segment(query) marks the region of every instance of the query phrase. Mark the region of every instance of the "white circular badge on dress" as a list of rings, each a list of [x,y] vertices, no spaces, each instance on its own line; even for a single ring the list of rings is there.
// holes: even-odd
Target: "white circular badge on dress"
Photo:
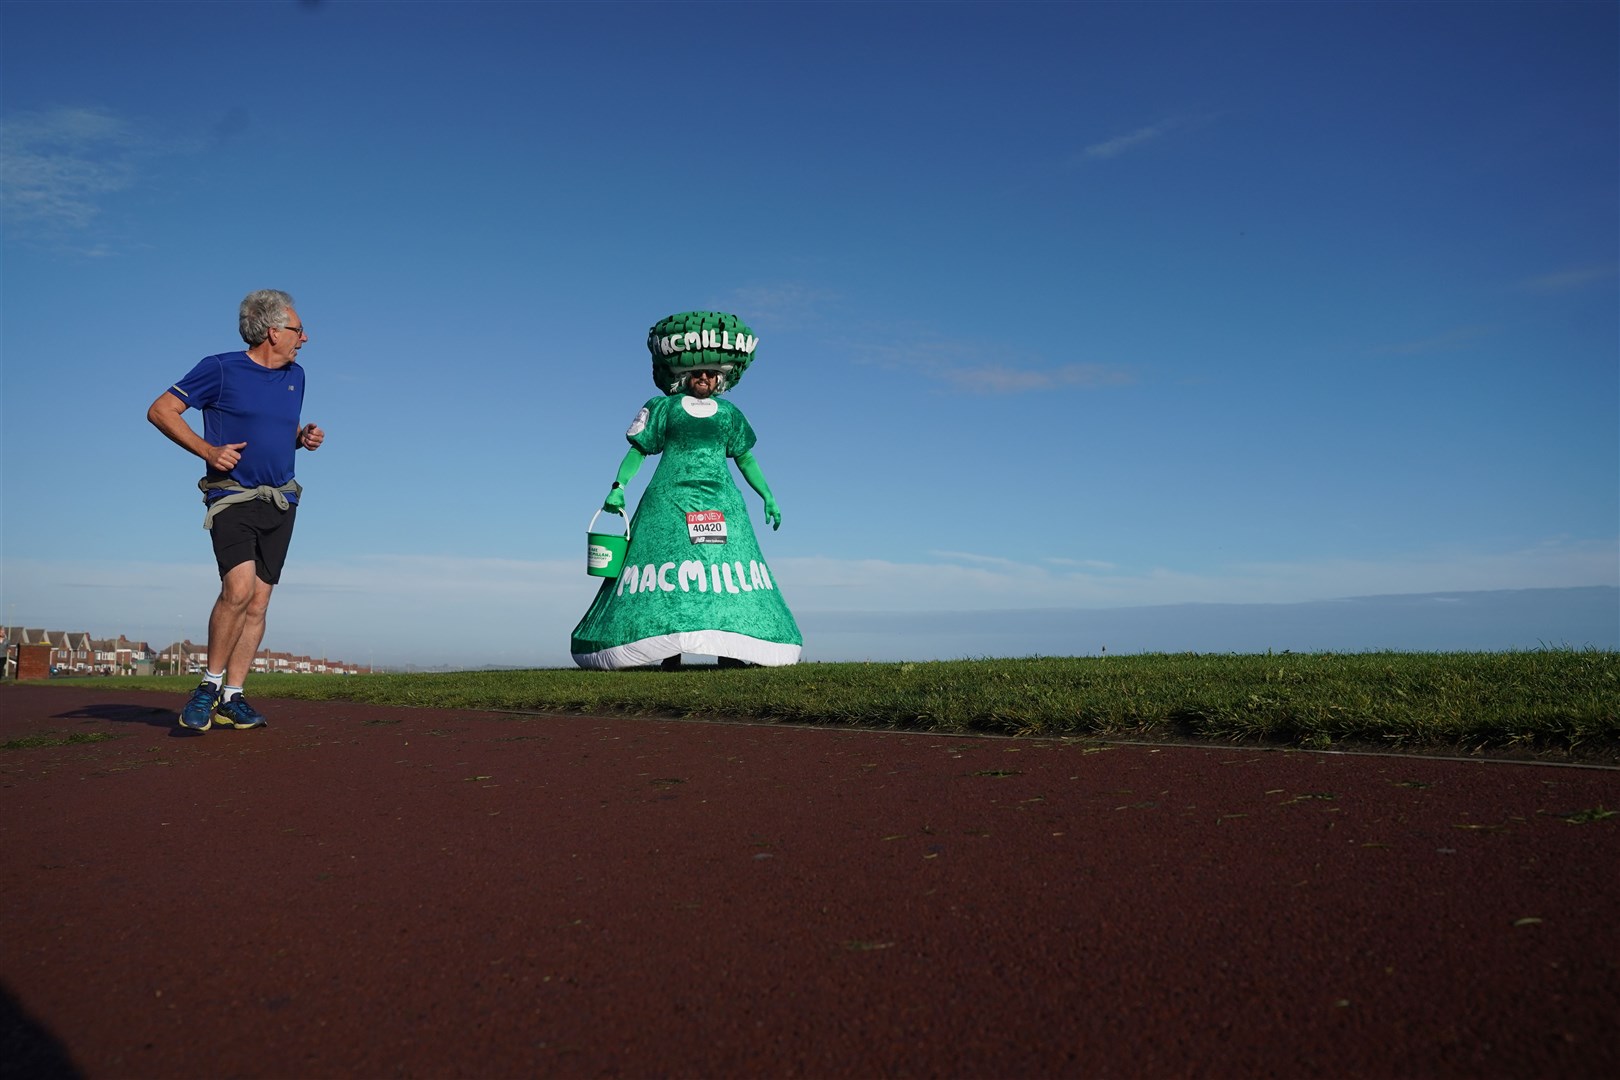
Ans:
[[[713,398],[699,398],[683,395],[682,406],[687,413],[696,418],[708,418],[714,416],[718,410],[718,402]]]

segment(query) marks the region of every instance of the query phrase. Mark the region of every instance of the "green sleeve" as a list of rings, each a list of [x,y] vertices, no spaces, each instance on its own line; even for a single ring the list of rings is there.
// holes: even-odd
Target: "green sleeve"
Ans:
[[[626,433],[627,441],[645,455],[655,455],[663,451],[665,427],[670,398],[655,398],[647,402],[642,408]]]
[[[627,484],[638,472],[646,456],[640,449],[632,445],[626,453],[619,466],[614,483],[602,505],[603,510],[622,513],[626,505],[625,493]]]
[[[615,482],[622,486],[626,485],[636,475],[647,456],[637,447],[631,446],[620,463],[615,479]]]
[[[781,514],[777,503],[758,463],[750,451],[745,451],[735,459],[739,470],[747,482],[763,499],[766,518],[771,523],[773,530],[779,528],[781,521]]]

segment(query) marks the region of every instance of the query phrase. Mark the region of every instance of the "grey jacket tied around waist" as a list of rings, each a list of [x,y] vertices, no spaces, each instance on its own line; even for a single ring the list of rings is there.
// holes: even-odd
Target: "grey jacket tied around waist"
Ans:
[[[301,485],[294,479],[278,487],[263,485],[252,488],[244,487],[229,479],[210,480],[206,477],[198,481],[198,489],[203,492],[207,508],[203,525],[206,530],[211,530],[215,516],[229,506],[260,499],[274,503],[278,509],[286,511],[291,505],[286,494],[301,495]],[[228,492],[224,496],[207,504],[210,492]]]

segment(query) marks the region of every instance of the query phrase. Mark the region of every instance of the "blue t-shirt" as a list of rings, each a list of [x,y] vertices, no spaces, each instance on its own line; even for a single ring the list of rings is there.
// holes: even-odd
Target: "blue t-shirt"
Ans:
[[[208,481],[230,478],[243,487],[281,486],[294,478],[297,436],[305,387],[305,371],[295,362],[277,370],[257,364],[242,351],[207,356],[169,390],[189,407],[203,410],[203,439],[214,446],[245,442],[238,465],[227,474],[208,471]],[[295,494],[288,492],[289,501],[296,502]]]

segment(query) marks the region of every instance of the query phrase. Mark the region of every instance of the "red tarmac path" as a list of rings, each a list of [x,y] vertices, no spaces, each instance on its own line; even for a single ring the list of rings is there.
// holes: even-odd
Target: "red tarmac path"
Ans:
[[[1153,747],[257,700],[271,727],[185,736],[172,723],[177,695],[26,684],[0,687],[0,744],[47,732],[114,736],[108,741],[0,750],[0,1074],[9,1077],[1183,1077],[1610,1077],[1620,1073],[1620,816],[1572,823],[1578,812],[1620,807],[1620,770],[1205,747]]]

